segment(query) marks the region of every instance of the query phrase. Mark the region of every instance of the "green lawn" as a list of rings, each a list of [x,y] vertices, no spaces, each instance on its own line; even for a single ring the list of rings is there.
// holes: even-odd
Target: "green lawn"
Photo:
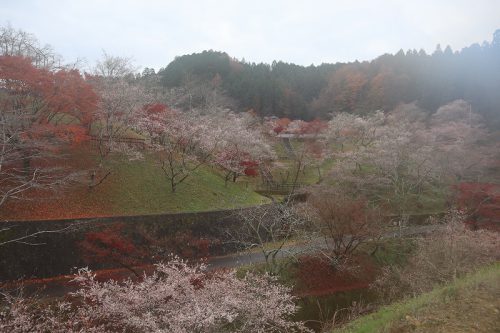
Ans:
[[[149,155],[142,160],[134,161],[128,161],[125,157],[117,155],[112,157],[105,163],[106,170],[111,170],[111,174],[99,185],[92,189],[88,187],[89,178],[83,178],[81,183],[72,185],[62,192],[56,193],[32,193],[32,200],[26,201],[13,201],[3,206],[0,212],[0,218],[12,220],[48,219],[126,215],[134,215],[202,211],[226,209],[256,205],[269,202],[270,200],[254,192],[251,180],[246,177],[242,177],[235,183],[229,182],[226,187],[223,179],[216,170],[208,166],[202,166],[188,177],[182,184],[178,185],[176,193],[171,192],[169,183],[165,176],[153,157]],[[67,153],[67,159],[63,161],[67,166],[91,171],[97,164],[97,153],[89,147],[81,147]]]
[[[111,186],[111,195],[114,199],[113,209],[124,214],[139,214],[169,212],[196,211],[212,210],[255,205],[268,202],[268,199],[257,194],[244,180],[234,183],[228,182],[226,187],[222,178],[208,166],[203,166],[198,169],[179,185],[175,193],[171,192],[169,183],[162,171],[150,157],[145,160],[122,164],[114,177],[114,186]]]

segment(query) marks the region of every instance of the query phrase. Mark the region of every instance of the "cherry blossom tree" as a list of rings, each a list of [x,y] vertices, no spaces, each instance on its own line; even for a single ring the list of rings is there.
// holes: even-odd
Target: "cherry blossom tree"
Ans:
[[[388,204],[395,212],[405,220],[409,210],[410,198],[421,194],[423,188],[439,178],[440,172],[435,159],[436,150],[426,132],[423,123],[406,121],[402,119],[394,120],[388,115],[377,113],[362,119],[354,119],[354,124],[359,124],[359,128],[355,129],[353,134],[348,137],[349,150],[337,153],[338,161],[331,176],[335,178],[338,185],[343,184],[344,188],[349,190],[353,195],[362,195],[382,205]]]
[[[198,332],[308,332],[303,323],[291,321],[291,316],[298,310],[289,289],[276,283],[269,276],[259,276],[248,274],[242,278],[237,278],[234,271],[207,271],[207,267],[203,265],[190,266],[185,262],[175,258],[168,262],[157,265],[154,273],[136,282],[129,280],[122,282],[110,281],[99,283],[92,272],[82,268],[75,280],[81,287],[78,291],[68,296],[66,301],[57,303],[52,306],[42,306],[25,299],[7,297],[4,308],[0,315],[0,328],[15,333],[39,331],[66,332]]]
[[[133,75],[137,68],[132,64],[132,59],[130,58],[115,56],[111,55],[104,51],[103,52],[102,59],[98,60],[93,71],[95,75],[100,77],[107,78],[116,78],[118,79]]]
[[[355,149],[358,147],[367,147],[377,138],[377,131],[385,121],[385,117],[382,111],[378,111],[363,117],[348,113],[341,113],[334,116],[328,123],[328,129],[326,132],[327,141],[331,144],[338,146],[343,150],[345,145]]]
[[[471,105],[462,100],[457,100],[439,108],[436,113],[431,116],[429,128],[426,135],[431,138],[438,151],[436,157],[440,167],[443,172],[443,177],[451,182],[457,181],[470,180],[476,181],[485,175],[486,168],[493,163],[500,148],[498,143],[491,135],[484,125],[482,118],[472,110]]]
[[[207,164],[215,151],[218,143],[217,138],[218,132],[213,130],[209,125],[211,120],[210,116],[204,116],[194,112],[182,112],[171,110],[165,107],[157,109],[145,108],[138,117],[136,128],[139,132],[149,133],[150,139],[150,148],[155,152],[160,166],[170,186],[172,193],[176,192],[178,185],[182,183],[194,172],[203,165]]]
[[[110,154],[114,152],[124,153],[131,159],[136,159],[141,157],[136,146],[126,140],[131,134],[134,123],[144,106],[152,102],[151,97],[141,85],[130,81],[126,78],[133,73],[134,69],[129,59],[120,57],[111,56],[105,53],[103,59],[98,62],[94,71],[94,75],[91,79],[96,90],[99,94],[99,100],[98,107],[93,116],[92,133],[99,152],[99,162],[97,166],[91,173],[91,179],[89,187],[94,187],[102,183],[112,172],[112,167],[106,163]]]
[[[226,94],[221,88],[221,77],[217,73],[210,82],[199,78],[192,74],[188,74],[184,76],[182,86],[172,88],[162,92],[164,102],[173,108],[180,110],[192,112],[195,111],[201,114],[213,113],[218,110],[231,109],[235,109],[237,102]]]
[[[211,113],[211,127],[213,131],[218,133],[217,135],[219,143],[213,158],[212,162],[223,171],[223,177],[226,185],[229,180],[235,182],[237,178],[243,175],[255,175],[256,168],[261,164],[275,159],[275,154],[271,147],[264,136],[261,128],[253,122],[252,116],[248,114],[241,115],[221,110],[220,111]]]
[[[147,134],[151,143],[150,147],[155,151],[162,170],[170,185],[171,192],[175,192],[179,184],[183,183],[190,175],[203,165],[213,164],[223,170],[226,185],[229,180],[235,181],[242,174],[255,175],[258,164],[272,154],[270,147],[263,141],[261,132],[253,126],[257,123],[249,118],[249,114],[243,115],[235,115],[230,110],[234,102],[219,89],[220,77],[215,76],[211,83],[202,83],[194,79],[188,79],[183,87],[171,89],[158,94],[156,103],[146,105],[136,118],[137,123],[135,128],[138,132]],[[253,142],[252,146],[247,144]]]
[[[296,238],[301,237],[307,222],[307,217],[299,212],[292,204],[290,200],[284,202],[258,206],[251,209],[242,209],[238,214],[241,224],[238,228],[224,230],[228,235],[230,242],[235,244],[240,248],[245,250],[258,249],[263,256],[266,263],[266,271],[271,274],[278,274],[287,263],[284,259],[285,247],[286,243],[292,238]],[[295,253],[287,252],[291,254]]]
[[[327,158],[327,152],[325,142],[325,133],[328,127],[327,122],[316,119],[309,122],[301,122],[298,131],[298,135],[302,138],[303,144],[300,150],[296,156],[296,163],[298,172],[301,168],[304,173],[306,168],[312,168],[316,169],[319,183],[322,179],[321,167]]]
[[[290,188],[289,196],[293,195],[295,191],[300,185],[299,181],[301,175],[305,175],[307,169],[312,168],[317,170],[318,178],[318,182],[322,181],[321,166],[328,157],[326,149],[324,133],[328,127],[328,124],[319,120],[314,120],[310,122],[299,120],[294,120],[288,124],[287,129],[279,133],[276,137],[280,139],[287,152],[288,158],[291,162],[284,175],[281,173],[281,182]]]
[[[330,134],[333,139],[341,137],[347,149],[336,154],[340,161],[336,164],[334,175],[337,183],[349,184],[352,192],[363,193],[370,199],[389,204],[395,212],[402,216],[408,215],[412,199],[419,198],[423,191],[434,186],[447,186],[466,177],[477,177],[483,174],[488,162],[494,159],[496,142],[489,138],[489,134],[481,124],[481,119],[473,113],[465,101],[456,101],[442,107],[432,116],[427,115],[413,105],[401,106],[393,112],[385,114],[379,113],[361,118],[344,115],[337,116],[331,121]]]

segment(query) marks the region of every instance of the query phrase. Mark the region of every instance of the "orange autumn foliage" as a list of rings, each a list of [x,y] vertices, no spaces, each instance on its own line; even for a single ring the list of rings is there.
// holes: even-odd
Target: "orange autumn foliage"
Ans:
[[[60,139],[68,140],[72,142],[80,142],[86,138],[84,134],[88,128],[97,103],[97,97],[90,84],[85,81],[78,70],[70,70],[62,69],[55,71],[51,71],[33,66],[30,59],[17,56],[0,56],[0,69],[1,87],[5,94],[0,100],[0,105],[5,111],[20,111],[25,122],[23,133],[25,138],[38,139],[44,139],[51,134]]]

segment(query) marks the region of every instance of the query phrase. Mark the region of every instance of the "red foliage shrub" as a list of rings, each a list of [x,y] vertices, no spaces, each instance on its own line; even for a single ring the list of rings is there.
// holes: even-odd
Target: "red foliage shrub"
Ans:
[[[102,263],[106,264],[113,263],[128,268],[132,266],[141,264],[146,254],[144,250],[137,247],[123,232],[124,223],[117,223],[98,231],[88,232],[83,241],[79,243],[80,248],[82,252],[83,259],[89,263]]]
[[[259,163],[257,161],[253,161],[248,160],[240,162],[242,163],[239,164],[244,167],[244,174],[247,176],[251,176],[253,177],[258,176],[258,167]]]
[[[320,133],[326,129],[328,128],[328,124],[326,122],[316,119],[315,120],[308,122],[301,122],[300,125],[299,133],[302,134],[316,134]]]
[[[464,182],[455,186],[456,194],[456,201],[459,208],[465,211],[468,216],[466,222],[468,224],[473,228],[486,228],[500,231],[500,185],[492,183],[484,183]]]
[[[284,131],[285,128],[280,125],[278,125],[274,127],[273,130],[276,134],[278,134]]]
[[[354,266],[360,266],[355,270],[344,270],[340,271],[331,265],[329,261],[317,256],[307,255],[299,258],[298,267],[296,274],[297,283],[294,292],[299,295],[325,295],[337,292],[358,289],[367,288],[374,278],[375,274],[375,269],[372,263],[365,258],[358,257],[353,260]]]
[[[281,118],[276,121],[277,126],[279,126],[283,128],[285,130],[292,121],[288,118],[284,117],[286,118]]]

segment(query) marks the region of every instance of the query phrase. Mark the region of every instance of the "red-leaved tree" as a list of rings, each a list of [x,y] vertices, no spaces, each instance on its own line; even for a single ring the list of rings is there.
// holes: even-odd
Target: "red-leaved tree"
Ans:
[[[88,264],[111,264],[125,268],[132,272],[137,276],[140,276],[133,267],[137,265],[142,264],[147,253],[144,249],[135,245],[131,238],[126,235],[124,231],[124,223],[117,223],[98,231],[88,232],[85,236],[84,240],[79,243],[83,258]]]
[[[455,186],[457,198],[456,198],[458,206],[467,213],[467,218],[465,222],[475,228],[481,227],[494,229],[495,230],[500,230],[500,185],[492,183],[482,183],[464,182]]]
[[[75,174],[66,172],[56,157],[63,147],[69,144],[76,144],[86,139],[92,112],[96,106],[96,96],[92,88],[84,79],[77,70],[51,70],[35,67],[29,58],[18,56],[0,56],[0,180],[1,184],[0,205],[11,199],[18,199],[28,190],[34,188],[52,189],[72,179]]]

